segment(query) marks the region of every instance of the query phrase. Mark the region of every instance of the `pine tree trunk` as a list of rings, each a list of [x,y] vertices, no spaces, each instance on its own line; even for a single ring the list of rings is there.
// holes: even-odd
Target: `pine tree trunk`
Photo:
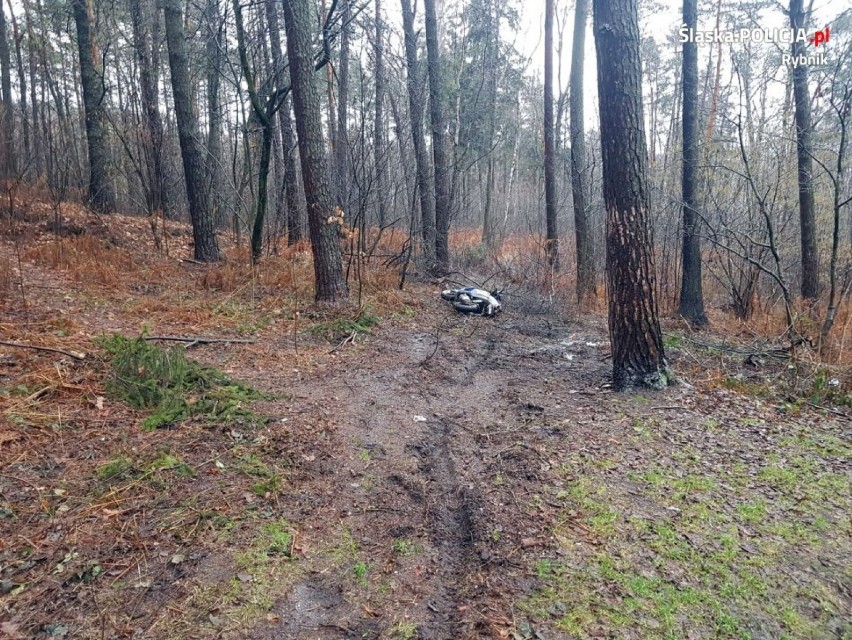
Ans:
[[[649,223],[650,215],[647,188],[647,157],[641,88],[640,41],[636,0],[594,0],[594,24],[598,69],[598,82],[603,172],[603,189],[606,212],[606,256],[609,312],[608,317],[613,363],[613,386],[620,390],[636,386],[665,387],[669,379],[657,309],[653,249]]]
[[[193,234],[195,259],[204,262],[218,261],[220,257],[213,214],[210,210],[205,180],[207,173],[199,135],[199,129],[192,99],[192,88],[188,65],[183,19],[180,0],[161,0],[164,12],[166,36],[176,119]]]
[[[41,178],[43,174],[43,151],[41,143],[41,129],[39,125],[39,116],[40,110],[38,96],[38,85],[40,84],[43,93],[44,82],[36,83],[36,72],[38,61],[36,39],[30,13],[29,3],[25,0],[23,3],[27,37],[28,62],[30,83],[30,97],[32,144],[32,159],[36,179]],[[24,113],[24,120],[28,115]]]
[[[114,210],[115,206],[113,193],[109,175],[109,155],[103,103],[105,89],[100,66],[100,61],[93,31],[93,10],[90,0],[71,0],[76,26],[79,61],[89,159],[89,176],[88,197],[90,205],[98,211],[107,212]]]
[[[810,98],[808,86],[808,66],[799,64],[792,69],[797,147],[802,273],[801,294],[804,298],[813,299],[818,298],[820,287],[814,204],[812,127]],[[806,27],[806,18],[802,0],[790,0],[790,25],[795,32]],[[805,42],[795,41],[792,45],[792,57],[806,56]]]
[[[281,142],[283,147],[285,192],[287,216],[288,244],[295,244],[303,238],[303,215],[298,185],[298,170],[296,156],[296,144],[290,110],[290,99],[289,94],[283,101],[277,114],[281,131]],[[289,73],[285,68],[285,62],[282,50],[277,5],[277,0],[266,0],[266,13],[270,36],[270,43],[275,71],[275,88],[281,90],[289,85]]]
[[[704,309],[702,285],[702,268],[701,247],[699,231],[700,223],[696,210],[697,201],[696,190],[698,159],[698,76],[697,43],[688,41],[683,43],[682,78],[683,87],[682,114],[683,150],[682,184],[683,216],[683,247],[682,256],[683,264],[679,308],[678,313],[695,326],[705,326],[708,322]],[[690,29],[697,29],[697,0],[683,0],[683,24]]]
[[[220,102],[220,75],[223,62],[224,26],[221,22],[220,8],[218,0],[207,0],[205,13],[207,24],[206,51],[207,103],[207,112],[208,130],[206,150],[206,179],[205,186],[210,214],[214,224],[221,224],[224,218],[222,209],[223,201],[221,186],[222,165],[222,112]]]
[[[26,177],[29,173],[29,167],[32,163],[30,124],[27,118],[28,107],[27,106],[27,95],[26,74],[24,66],[21,42],[24,34],[19,32],[17,20],[15,16],[11,2],[8,0],[9,4],[10,19],[12,27],[13,40],[15,44],[15,54],[17,70],[19,82],[19,92],[24,150],[24,160],[25,166],[21,168]],[[13,120],[13,129],[11,139],[14,139],[14,117]]]
[[[553,42],[554,0],[546,0],[545,18],[544,107],[543,125],[544,129],[544,166],[546,239],[545,249],[549,268],[553,271],[559,270],[558,245],[556,178],[555,171],[555,150],[553,96]]]
[[[0,179],[14,177],[16,162],[14,144],[14,111],[11,87],[11,63],[7,25],[2,1],[0,1],[0,136]]]
[[[569,101],[571,158],[571,173],[576,249],[577,284],[577,299],[581,308],[586,308],[595,296],[594,249],[588,217],[588,211],[586,197],[588,192],[586,176],[586,152],[584,118],[584,53],[588,0],[576,0],[574,30],[570,76],[570,92]]]
[[[450,176],[447,158],[444,112],[444,92],[442,78],[440,48],[435,0],[424,0],[425,10],[425,20],[432,142],[435,190],[436,261],[436,270],[440,273],[449,272],[449,251],[448,240],[450,220],[451,197],[449,180]]]
[[[384,85],[384,48],[381,0],[375,0],[375,41],[374,45],[375,57],[375,91],[374,134],[373,138],[377,201],[377,220],[380,228],[385,227],[387,206],[386,199],[387,193],[385,175],[386,153],[384,111],[385,90]]]
[[[436,247],[435,211],[432,185],[430,179],[431,174],[423,129],[423,85],[418,63],[416,43],[414,31],[414,15],[411,0],[401,0],[407,69],[407,84],[409,103],[409,113],[416,165],[417,180],[421,213],[423,247],[426,261],[430,269],[434,266]]]
[[[314,261],[315,281],[315,297],[318,302],[341,303],[348,301],[349,291],[343,272],[338,236],[339,229],[329,177],[328,159],[324,149],[320,97],[315,78],[312,46],[314,22],[312,0],[290,0],[284,3],[284,15],[294,108],[305,194],[307,202],[309,230]]]
[[[245,30],[240,0],[233,0],[234,20],[236,29],[238,53],[243,76],[248,92],[253,113],[262,130],[262,143],[257,182],[258,186],[255,213],[251,239],[251,263],[257,263],[262,255],[263,234],[268,202],[268,176],[270,168],[273,132],[274,103],[276,96],[270,96],[266,105],[262,104],[256,86],[254,74],[251,68],[248,56]]]
[[[160,46],[158,40],[152,37],[152,25],[158,24],[157,15],[153,10],[148,0],[131,0],[131,15],[134,38],[134,50],[139,68],[142,109],[144,113],[145,131],[143,138],[143,151],[146,162],[148,184],[146,186],[146,203],[149,215],[161,214],[165,209],[165,176],[163,164],[163,143],[164,137],[163,126],[160,112],[156,70],[153,64],[153,49]]]
[[[337,126],[334,89],[334,69],[330,61],[325,65],[326,75],[326,97],[328,112],[328,142],[330,153],[332,158],[336,158],[335,152],[335,148],[337,132]],[[321,12],[319,17],[321,26],[326,21],[328,13],[328,9],[326,0],[320,0]],[[323,40],[327,40],[327,34],[323,33]]]
[[[495,239],[494,235],[494,207],[493,203],[495,166],[494,149],[494,142],[496,127],[497,85],[498,73],[498,59],[500,40],[499,28],[500,24],[500,17],[495,10],[494,1],[487,4],[488,16],[488,32],[486,39],[488,49],[486,57],[486,63],[485,72],[488,77],[488,124],[486,144],[489,151],[487,166],[485,192],[485,201],[483,213],[482,243],[489,249],[493,248]]]
[[[337,69],[338,88],[337,101],[337,118],[334,142],[335,194],[337,202],[346,212],[349,208],[349,167],[348,156],[349,152],[348,135],[349,75],[351,28],[351,10],[349,0],[340,0],[341,21],[339,61]]]

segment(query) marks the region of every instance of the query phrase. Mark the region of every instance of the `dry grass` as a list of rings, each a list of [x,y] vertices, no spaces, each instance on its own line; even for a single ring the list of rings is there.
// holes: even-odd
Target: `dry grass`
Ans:
[[[109,241],[89,235],[82,235],[75,237],[59,238],[51,242],[41,243],[24,251],[23,258],[43,266],[64,271],[74,282],[93,283],[110,286],[119,284],[123,278],[135,274],[138,270],[137,258],[126,249],[114,246]]]
[[[63,292],[68,282],[78,285],[80,292],[112,301],[130,323],[169,326],[189,325],[193,330],[232,329],[241,334],[262,331],[267,315],[289,318],[313,308],[313,265],[308,243],[281,248],[252,267],[247,246],[236,247],[225,235],[219,239],[227,260],[209,267],[179,260],[191,252],[189,227],[171,221],[167,226],[170,256],[155,249],[147,219],[122,216],[95,217],[80,207],[62,205],[63,221],[82,232],[64,237],[47,230],[53,209],[39,202],[28,204],[29,220],[17,224],[28,231],[18,241],[25,266],[25,292],[30,298],[40,294],[37,287],[53,288],[54,293]],[[480,229],[458,228],[451,232],[450,245],[459,271],[471,276],[490,277],[495,285],[538,294],[569,317],[579,317],[574,291],[576,286],[570,237],[563,246],[563,270],[553,273],[548,269],[541,237],[517,233],[508,235],[489,253],[480,243]],[[344,244],[344,262],[356,307],[368,306],[374,315],[386,316],[419,304],[416,296],[398,290],[399,268],[384,266],[385,256],[400,255],[408,235],[398,231],[369,229],[366,247],[375,246],[373,258],[358,254],[358,230],[354,230]],[[725,292],[708,282],[707,305],[711,323],[709,333],[741,344],[779,342],[785,331],[783,307],[777,298],[758,297],[753,317],[744,321],[723,310]],[[835,327],[818,357],[813,351],[803,351],[800,358],[818,367],[844,368],[852,364],[849,345],[852,305],[846,301],[839,310]],[[802,306],[796,309],[800,333],[816,342],[824,310]],[[14,253],[0,252],[0,301],[14,299]],[[606,312],[605,289],[601,280],[590,311],[603,316]],[[672,309],[663,309],[665,325],[676,330],[686,329]],[[349,316],[352,309],[309,313],[323,322],[335,314]],[[849,376],[842,370],[837,374],[845,381]]]

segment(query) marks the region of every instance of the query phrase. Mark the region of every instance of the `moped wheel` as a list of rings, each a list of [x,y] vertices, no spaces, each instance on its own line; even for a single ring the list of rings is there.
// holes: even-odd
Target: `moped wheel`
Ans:
[[[455,301],[452,306],[458,311],[464,313],[481,313],[481,303],[464,303],[466,302]]]

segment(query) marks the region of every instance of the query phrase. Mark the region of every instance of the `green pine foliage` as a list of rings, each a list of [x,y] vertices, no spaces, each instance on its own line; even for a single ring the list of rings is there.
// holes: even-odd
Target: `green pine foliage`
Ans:
[[[244,406],[247,402],[263,398],[263,394],[229,378],[217,369],[203,365],[187,358],[183,347],[162,348],[152,345],[142,337],[130,338],[116,334],[101,339],[100,344],[110,356],[111,375],[107,382],[107,390],[114,398],[122,400],[135,409],[153,411],[141,424],[147,430],[168,427],[194,416],[202,416],[214,422],[236,422],[257,424],[263,420]]]

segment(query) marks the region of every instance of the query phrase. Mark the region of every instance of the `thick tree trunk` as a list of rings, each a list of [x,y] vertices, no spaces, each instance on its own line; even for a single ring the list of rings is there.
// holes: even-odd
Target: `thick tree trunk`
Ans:
[[[699,231],[700,223],[696,210],[697,202],[696,189],[698,161],[698,78],[697,43],[688,41],[683,43],[682,78],[683,87],[682,114],[683,150],[682,184],[683,216],[683,246],[682,257],[683,263],[679,307],[679,314],[696,326],[706,325],[708,321],[704,309],[702,285],[702,268],[701,247]],[[686,27],[693,30],[697,29],[697,0],[683,0],[683,20]]]
[[[603,188],[606,213],[606,255],[609,308],[608,316],[613,363],[613,385],[617,390],[637,386],[664,387],[669,379],[657,309],[653,252],[649,221],[650,216],[647,186],[647,150],[645,138],[641,85],[640,42],[636,0],[594,0],[594,24],[597,58],[603,173]]]
[[[93,10],[90,0],[71,0],[76,26],[79,61],[89,159],[89,178],[88,197],[90,205],[95,209],[102,212],[109,212],[115,209],[114,197],[109,175],[109,153],[103,103],[105,89],[100,66],[100,55],[97,49],[93,29]]]
[[[386,199],[387,193],[385,175],[386,154],[384,106],[385,94],[384,81],[384,40],[382,19],[381,0],[375,0],[375,41],[374,45],[375,59],[375,99],[374,122],[374,134],[373,139],[377,202],[377,221],[380,228],[385,227],[387,206]]]
[[[569,101],[571,158],[571,174],[576,247],[577,289],[578,302],[581,308],[586,308],[595,296],[594,252],[587,207],[586,152],[584,120],[584,53],[588,0],[576,0],[574,30],[570,76],[570,92]]]
[[[157,82],[157,71],[153,64],[153,49],[159,46],[159,39],[152,37],[153,25],[158,25],[157,15],[153,10],[148,0],[131,0],[131,15],[134,38],[134,49],[139,69],[142,109],[144,114],[145,130],[143,137],[143,152],[145,157],[148,183],[146,187],[146,204],[149,215],[160,215],[165,209],[165,176],[163,164],[163,126],[160,112]]]
[[[216,234],[214,217],[209,208],[205,179],[207,172],[200,140],[198,123],[192,101],[192,90],[185,39],[183,19],[180,0],[161,0],[164,11],[166,36],[177,126],[193,233],[195,259],[204,262],[216,261],[220,258]]]
[[[432,185],[430,179],[431,174],[423,129],[423,84],[417,58],[417,49],[414,31],[414,15],[411,0],[401,0],[407,69],[407,83],[412,140],[415,152],[416,169],[421,215],[423,247],[426,261],[431,270],[435,260],[436,243],[435,214]]]
[[[554,271],[559,270],[558,245],[556,179],[555,170],[555,150],[553,96],[553,42],[554,0],[546,0],[545,7],[545,30],[544,93],[544,116],[543,120],[544,134],[544,166],[546,237],[545,249],[549,268]]]
[[[430,107],[433,158],[434,166],[435,199],[436,249],[436,270],[440,273],[449,272],[449,252],[448,241],[451,203],[450,178],[446,149],[446,126],[444,118],[444,91],[442,79],[440,48],[435,0],[424,0]]]
[[[336,214],[329,178],[329,169],[323,141],[320,95],[315,78],[312,46],[314,25],[312,0],[290,0],[284,3],[284,14],[294,107],[305,194],[307,202],[309,230],[314,260],[315,282],[315,297],[318,302],[341,303],[348,301],[349,291],[343,273],[338,234],[341,217]]]
[[[796,129],[801,245],[801,263],[802,267],[801,294],[804,298],[814,299],[818,297],[820,287],[814,204],[813,167],[812,154],[813,150],[810,96],[808,86],[808,66],[799,63],[792,70],[793,88],[795,104],[795,125]],[[806,27],[807,17],[803,8],[803,0],[790,0],[789,10],[791,27],[795,32]],[[791,45],[793,58],[806,55],[805,42],[796,41]]]

